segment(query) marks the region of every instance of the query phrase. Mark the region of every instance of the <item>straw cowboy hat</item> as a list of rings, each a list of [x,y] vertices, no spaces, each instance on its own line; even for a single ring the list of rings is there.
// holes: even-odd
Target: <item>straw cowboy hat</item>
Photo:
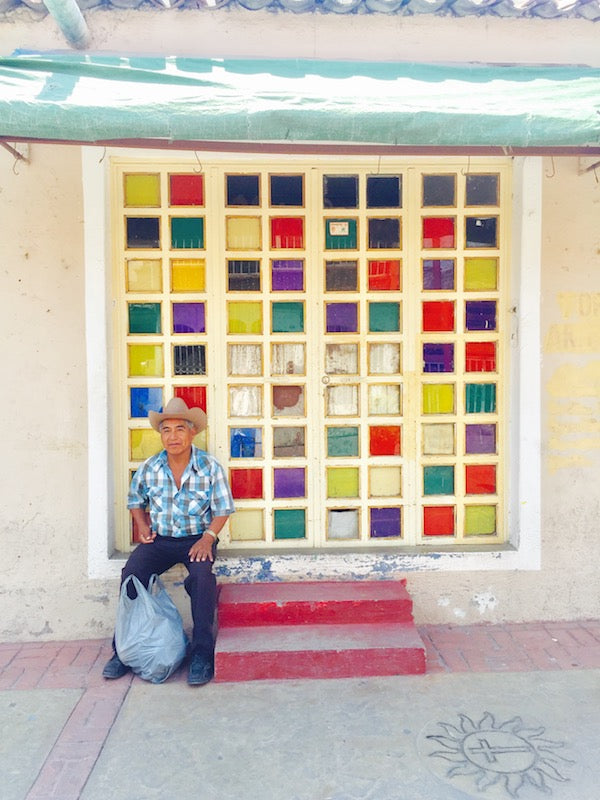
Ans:
[[[180,419],[189,421],[193,424],[197,432],[204,430],[207,424],[207,418],[205,412],[201,409],[197,407],[189,408],[183,399],[175,397],[170,400],[164,408],[162,413],[150,411],[148,415],[151,426],[159,432],[160,423],[166,419]]]

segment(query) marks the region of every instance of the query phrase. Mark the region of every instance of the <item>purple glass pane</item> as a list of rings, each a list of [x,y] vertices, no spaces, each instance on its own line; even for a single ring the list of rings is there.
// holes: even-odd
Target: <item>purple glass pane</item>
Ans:
[[[423,370],[425,373],[436,372],[454,372],[454,345],[449,343],[427,343],[423,345]]]
[[[372,538],[391,537],[399,537],[401,533],[400,509],[396,507],[388,508],[371,508],[370,517],[370,535]]]
[[[303,291],[304,287],[303,260],[292,260],[285,259],[281,260],[272,260],[272,291]]]
[[[280,498],[305,497],[305,472],[304,468],[280,468],[274,470],[274,498]]]
[[[476,330],[496,330],[496,301],[466,301],[466,329],[471,331]]]
[[[466,454],[488,454],[496,452],[496,428],[495,424],[475,424],[471,425],[466,425]]]
[[[326,328],[327,332],[357,332],[358,328],[357,303],[333,303],[326,306]]]
[[[173,303],[173,333],[201,333],[205,332],[205,312],[204,303]]]
[[[427,259],[423,261],[423,290],[450,290],[454,289],[454,259]]]

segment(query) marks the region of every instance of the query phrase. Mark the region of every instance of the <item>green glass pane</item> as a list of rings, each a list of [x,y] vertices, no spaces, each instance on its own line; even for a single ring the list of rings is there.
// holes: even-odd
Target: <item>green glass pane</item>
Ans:
[[[204,219],[193,217],[173,217],[171,220],[171,246],[175,249],[198,249],[204,247]]]
[[[130,303],[128,306],[129,330],[129,334],[152,333],[161,333],[161,303]]]
[[[129,365],[129,375],[133,377],[142,376],[147,376],[162,377],[164,372],[163,355],[163,350],[162,345],[128,345]]]
[[[125,206],[130,207],[156,207],[160,206],[160,178],[159,174],[126,174],[124,177],[124,186]]]
[[[252,303],[240,303],[232,302],[228,304],[228,332],[232,334],[258,333],[262,333],[262,305],[260,302]]]
[[[304,307],[302,302],[272,302],[272,332],[304,332]]]
[[[465,506],[465,535],[490,535],[496,533],[496,506]]]
[[[329,498],[344,497],[358,497],[359,487],[359,472],[358,468],[350,467],[327,468],[327,495]]]
[[[454,388],[452,384],[425,384],[422,388],[422,405],[424,414],[445,414],[454,412]]]
[[[466,413],[494,413],[496,410],[496,385],[492,383],[485,384],[466,384]]]
[[[466,258],[464,268],[464,287],[466,291],[488,291],[497,289],[497,280],[498,260],[495,258]]]
[[[423,470],[424,495],[450,495],[454,494],[454,466],[426,466]]]
[[[400,304],[396,302],[387,302],[375,303],[369,303],[369,332],[386,332],[399,331],[400,327]]]
[[[327,428],[327,453],[328,457],[347,457],[358,456],[358,428],[349,426],[347,427],[331,427]]]
[[[305,538],[305,513],[304,509],[276,509],[274,512],[274,537],[276,540],[283,539],[301,539]]]
[[[357,221],[354,219],[326,219],[325,224],[326,228],[325,247],[327,250],[350,249],[356,249],[357,245]]]

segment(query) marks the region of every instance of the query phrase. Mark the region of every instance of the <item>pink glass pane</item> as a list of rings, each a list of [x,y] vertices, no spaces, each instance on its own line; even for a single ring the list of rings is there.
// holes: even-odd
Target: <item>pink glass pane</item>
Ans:
[[[454,331],[454,303],[451,301],[423,301],[422,308],[423,331]]]
[[[299,249],[304,247],[304,222],[303,218],[271,218],[271,247],[277,249]]]
[[[455,245],[455,219],[452,217],[427,217],[422,219],[423,227],[423,247],[435,249],[446,248],[453,248]]]

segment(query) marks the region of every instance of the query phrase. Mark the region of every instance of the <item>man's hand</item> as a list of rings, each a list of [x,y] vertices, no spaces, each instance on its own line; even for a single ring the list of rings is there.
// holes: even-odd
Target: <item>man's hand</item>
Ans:
[[[149,514],[143,509],[133,509],[131,513],[134,521],[134,529],[138,539],[143,544],[148,544],[154,541],[156,537],[156,533],[152,531],[149,522]]]
[[[194,543],[188,552],[191,561],[204,561],[208,560],[212,562],[214,560],[213,551],[214,537],[208,533],[204,533],[200,540]]]

